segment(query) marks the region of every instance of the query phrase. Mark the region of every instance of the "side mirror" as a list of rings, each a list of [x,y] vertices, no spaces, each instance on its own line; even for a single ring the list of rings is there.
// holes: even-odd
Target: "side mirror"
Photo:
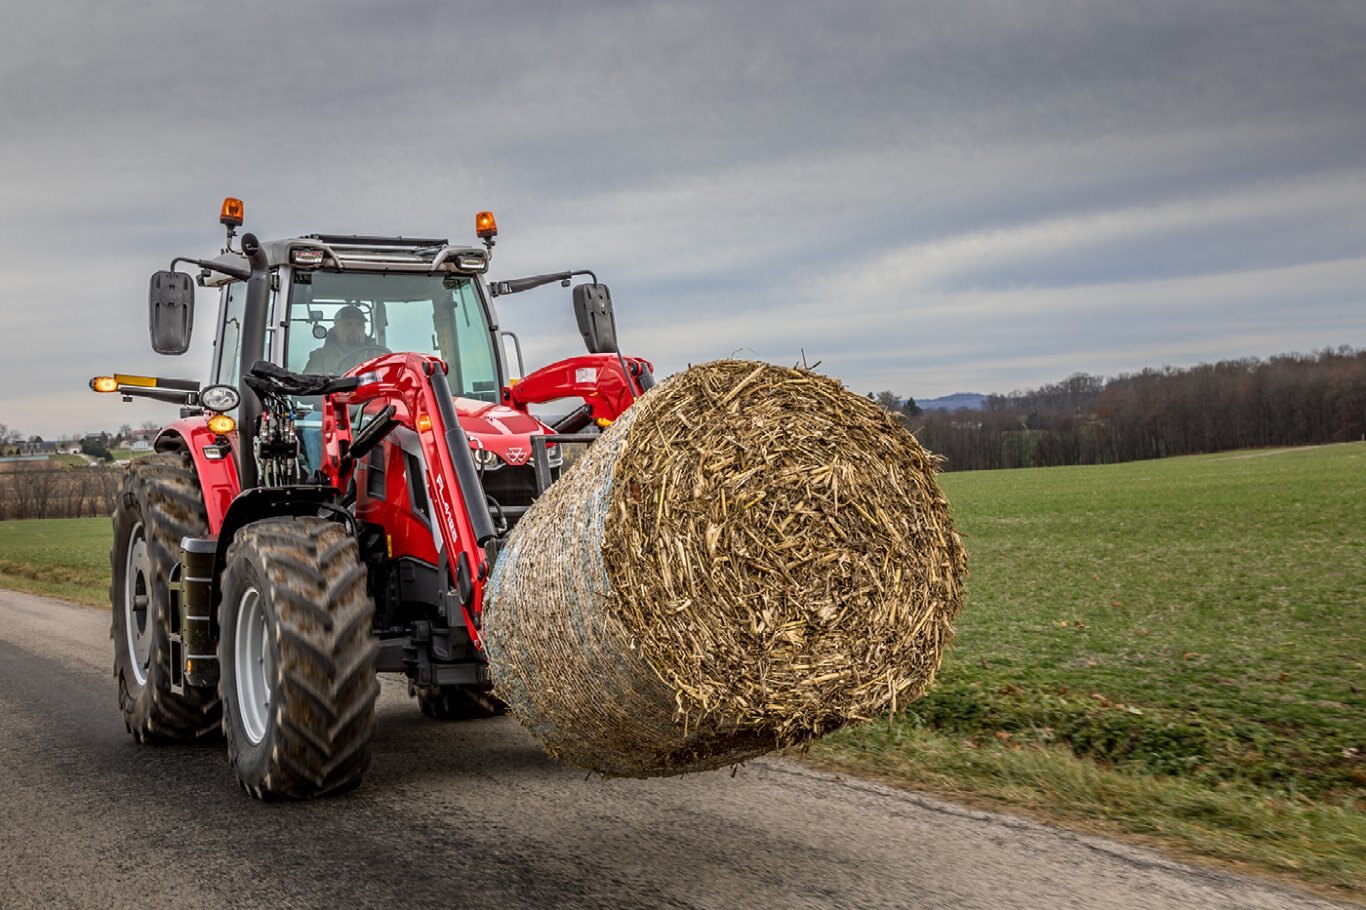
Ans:
[[[617,353],[618,349],[610,291],[605,284],[578,284],[573,289],[573,304],[578,325],[589,353]]]
[[[172,271],[158,271],[152,276],[149,293],[149,326],[153,350],[160,354],[177,355],[185,353],[188,349],[192,330],[194,301],[195,297],[193,281],[190,274]]]

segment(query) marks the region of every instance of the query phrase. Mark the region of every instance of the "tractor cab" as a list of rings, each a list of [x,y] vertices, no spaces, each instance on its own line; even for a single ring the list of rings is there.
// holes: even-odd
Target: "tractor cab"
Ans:
[[[427,353],[445,360],[455,395],[495,402],[510,372],[499,345],[502,337],[494,310],[479,276],[489,267],[486,250],[451,246],[444,240],[311,236],[261,243],[272,273],[267,335],[261,357],[295,372],[344,373],[368,359],[395,351]],[[207,268],[201,275],[201,285],[221,288],[218,329],[211,383],[235,384],[241,355],[241,328],[247,288],[244,280]],[[212,262],[246,268],[241,256],[227,253]],[[346,322],[359,323],[360,332],[343,339]]]
[[[590,272],[561,272],[487,284],[484,280],[497,231],[491,212],[475,217],[482,248],[435,239],[317,234],[264,242],[249,232],[233,243],[244,214],[240,200],[228,199],[219,220],[227,227],[227,246],[216,259],[177,258],[152,278],[148,302],[152,348],[163,355],[187,352],[194,320],[195,279],[176,264],[198,266],[198,285],[220,291],[208,383],[116,374],[91,380],[94,391],[178,402],[181,415],[157,436],[155,456],[130,468],[115,519],[113,606],[116,666],[125,721],[139,739],[194,739],[216,728],[221,712],[232,764],[242,786],[256,796],[306,796],[343,790],[359,782],[372,723],[375,672],[404,674],[424,713],[455,717],[496,711],[481,636],[485,586],[510,529],[559,474],[561,444],[594,440],[577,430],[610,424],[654,383],[650,362],[618,352],[609,293]],[[557,282],[568,286],[575,275],[592,276],[572,289],[573,305],[588,352],[526,373],[516,337],[501,329],[492,299]],[[294,686],[312,687],[340,666],[349,668],[313,714]],[[566,399],[582,402],[568,417],[547,427],[529,409]],[[317,748],[319,769],[281,764],[306,745]],[[322,654],[326,667],[307,663]]]
[[[267,334],[262,358],[296,373],[345,374],[378,357],[395,352],[413,352],[437,357],[446,364],[448,383],[462,410],[497,405],[513,370],[506,360],[504,339],[511,339],[516,350],[516,336],[499,329],[495,310],[479,275],[489,266],[485,249],[450,246],[446,240],[346,237],[322,234],[262,244],[273,270]],[[241,361],[241,328],[247,283],[210,271],[202,283],[221,288],[216,341],[210,384],[237,385]],[[299,423],[308,470],[317,470],[322,460],[322,417],[318,399],[297,399]],[[479,450],[505,453],[504,433],[496,432]],[[519,427],[521,437],[545,429],[538,425]],[[511,446],[529,451],[530,441],[523,437]],[[491,458],[484,468],[497,470],[505,461]],[[466,430],[488,436],[487,427],[469,426]]]

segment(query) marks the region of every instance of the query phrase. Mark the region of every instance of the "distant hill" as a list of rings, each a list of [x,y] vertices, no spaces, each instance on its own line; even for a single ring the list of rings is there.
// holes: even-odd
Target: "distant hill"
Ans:
[[[973,393],[956,393],[951,395],[930,399],[917,399],[917,404],[924,410],[939,410],[950,411],[962,408],[975,409],[981,408],[987,396],[983,394]]]

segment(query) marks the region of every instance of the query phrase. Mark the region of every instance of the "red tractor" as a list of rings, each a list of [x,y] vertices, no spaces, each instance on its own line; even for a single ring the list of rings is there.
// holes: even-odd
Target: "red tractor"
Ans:
[[[131,464],[114,518],[111,597],[115,678],[127,728],[139,742],[193,741],[223,729],[232,767],[244,790],[259,798],[298,798],[345,791],[359,784],[367,767],[379,673],[404,673],[425,714],[446,719],[499,713],[480,639],[486,581],[505,535],[562,470],[564,443],[588,441],[654,383],[649,362],[618,353],[610,294],[591,272],[574,271],[486,284],[497,229],[491,212],[475,218],[481,246],[453,246],[444,240],[319,234],[262,243],[249,232],[232,248],[243,215],[242,202],[229,198],[222,209],[228,244],[213,260],[178,258],[150,281],[150,328],[155,351],[182,355],[191,340],[195,280],[177,264],[199,267],[198,285],[221,289],[216,338],[208,383],[123,375],[92,379],[93,389],[180,403],[180,418],[159,431],[152,455]],[[573,286],[573,304],[589,353],[523,375],[520,344],[499,325],[493,299],[583,275],[592,280]],[[575,410],[548,425],[530,413],[531,406],[569,399]]]

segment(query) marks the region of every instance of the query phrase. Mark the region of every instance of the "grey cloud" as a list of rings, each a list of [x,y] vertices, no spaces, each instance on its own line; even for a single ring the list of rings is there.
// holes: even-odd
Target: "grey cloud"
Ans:
[[[206,339],[180,361],[149,354],[143,325],[146,276],[174,255],[215,251],[217,199],[230,194],[247,199],[249,227],[264,236],[325,230],[469,237],[472,212],[492,206],[505,230],[494,265],[501,277],[568,266],[594,266],[614,287],[625,339],[667,369],[745,348],[787,362],[808,346],[851,385],[929,395],[966,389],[999,391],[1056,379],[1078,368],[1107,374],[1172,358],[1226,356],[1365,341],[1361,255],[1366,125],[1360,115],[1366,7],[1352,3],[1174,2],[641,4],[243,3],[225,6],[61,4],[10,12],[0,43],[0,246],[17,266],[0,272],[0,314],[14,331],[0,335],[0,421],[22,428],[69,427],[16,392],[40,369],[73,419],[108,404],[80,390],[94,363],[166,373],[202,373]],[[504,321],[522,331],[529,355],[540,362],[578,349],[566,299],[548,290],[503,305]],[[1127,311],[1159,293],[1166,324]]]

